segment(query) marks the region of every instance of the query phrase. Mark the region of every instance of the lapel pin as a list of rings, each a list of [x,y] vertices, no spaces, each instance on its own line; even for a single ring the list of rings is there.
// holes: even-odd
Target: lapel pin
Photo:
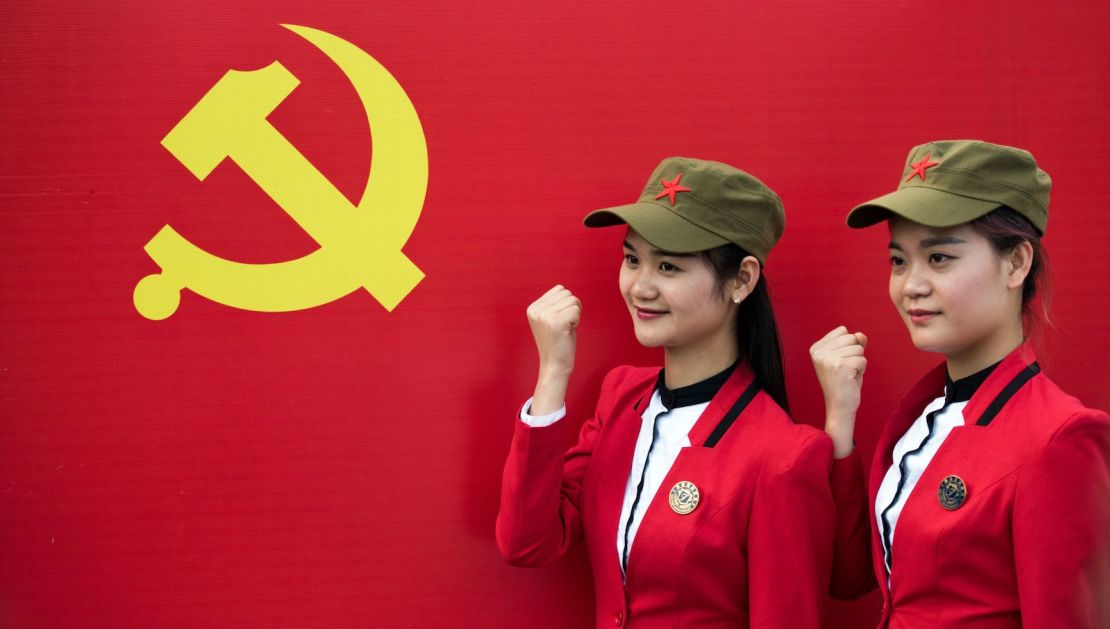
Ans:
[[[687,481],[680,481],[674,485],[670,491],[669,498],[669,502],[670,506],[674,512],[680,515],[686,515],[693,511],[699,503],[700,495],[698,488],[692,483]]]
[[[938,491],[938,498],[941,505],[944,509],[951,511],[958,509],[964,504],[967,494],[967,489],[963,480],[959,477],[951,474],[941,481]]]

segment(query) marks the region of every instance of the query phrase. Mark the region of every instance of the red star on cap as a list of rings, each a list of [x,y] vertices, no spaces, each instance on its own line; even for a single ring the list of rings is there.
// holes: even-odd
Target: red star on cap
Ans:
[[[674,206],[677,193],[690,191],[692,189],[679,185],[679,183],[682,177],[682,173],[678,173],[672,181],[660,180],[664,188],[654,199],[659,199],[665,196],[669,198],[671,205]]]
[[[939,165],[939,162],[930,162],[931,152],[925,155],[923,159],[916,163],[911,165],[911,169],[913,172],[907,177],[905,181],[908,182],[916,176],[920,176],[921,180],[925,181],[927,169]]]

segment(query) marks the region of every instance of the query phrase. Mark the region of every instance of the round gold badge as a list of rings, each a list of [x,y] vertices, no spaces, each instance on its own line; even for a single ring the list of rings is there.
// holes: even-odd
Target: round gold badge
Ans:
[[[696,508],[700,499],[699,491],[693,483],[686,481],[680,481],[673,486],[669,495],[669,503],[673,511],[680,515],[688,514]]]
[[[959,476],[951,475],[943,479],[938,489],[938,498],[940,503],[943,508],[950,511],[958,509],[964,504],[967,494],[966,486],[963,480]]]

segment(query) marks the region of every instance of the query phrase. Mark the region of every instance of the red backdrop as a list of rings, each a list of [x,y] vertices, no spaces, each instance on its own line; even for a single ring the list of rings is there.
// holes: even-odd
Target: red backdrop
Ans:
[[[3,154],[0,237],[5,261],[0,279],[0,623],[7,627],[289,627],[585,626],[591,621],[593,587],[583,551],[538,571],[509,568],[498,556],[491,535],[513,414],[530,391],[536,361],[522,310],[557,281],[574,289],[585,303],[579,364],[569,397],[573,422],[591,412],[602,373],[618,363],[657,364],[661,356],[637,346],[616,288],[620,231],[582,228],[587,210],[633,200],[660,157],[677,154],[721,160],[750,170],[783,195],[788,227],[767,268],[787,353],[789,389],[798,421],[820,424],[822,406],[806,353],[810,343],[839,322],[867,331],[872,339],[858,443],[869,456],[886,409],[935,358],[914,351],[886,296],[885,230],[849,231],[842,223],[848,207],[894,188],[907,149],[929,139],[973,137],[1029,148],[1055,181],[1047,246],[1053,258],[1055,327],[1042,360],[1052,378],[1090,405],[1110,409],[1106,169],[1110,123],[1110,4],[1083,2],[616,2],[612,3],[204,2],[5,3],[0,11],[0,137]],[[427,276],[391,313],[364,290],[320,307],[279,314],[233,309],[186,291],[176,314],[161,322],[142,318],[131,301],[136,281],[158,270],[142,247],[166,223],[215,256],[252,263],[285,261],[313,252],[317,244],[230,160],[200,182],[159,142],[228,69],[253,70],[279,60],[302,82],[268,119],[353,203],[361,196],[372,157],[366,113],[337,65],[280,23],[306,25],[344,38],[380,61],[404,87],[423,123],[430,165],[424,210],[404,251]],[[829,605],[829,627],[868,627],[878,615],[875,598]]]

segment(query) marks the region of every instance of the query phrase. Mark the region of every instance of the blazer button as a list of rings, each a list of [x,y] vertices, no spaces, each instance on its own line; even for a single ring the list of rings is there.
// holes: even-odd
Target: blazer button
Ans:
[[[617,626],[622,626],[624,619],[624,615],[622,611],[617,611],[613,613],[614,623]]]

